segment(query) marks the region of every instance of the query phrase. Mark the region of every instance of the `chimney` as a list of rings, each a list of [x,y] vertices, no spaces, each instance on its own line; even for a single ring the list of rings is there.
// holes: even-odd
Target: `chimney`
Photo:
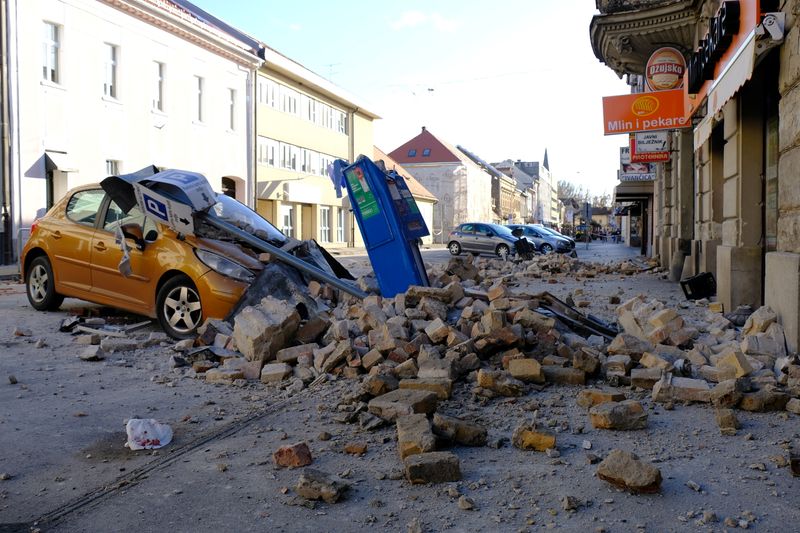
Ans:
[[[426,127],[424,126],[422,126],[422,132],[425,132],[426,131]]]

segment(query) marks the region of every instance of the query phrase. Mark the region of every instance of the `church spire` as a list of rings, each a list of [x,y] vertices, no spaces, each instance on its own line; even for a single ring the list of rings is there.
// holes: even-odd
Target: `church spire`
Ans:
[[[550,170],[549,167],[548,157],[547,148],[545,150],[543,161],[543,168],[547,169],[548,171]]]

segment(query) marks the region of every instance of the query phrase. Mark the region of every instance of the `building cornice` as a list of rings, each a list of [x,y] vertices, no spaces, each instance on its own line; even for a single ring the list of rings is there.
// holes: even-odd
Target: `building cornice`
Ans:
[[[167,0],[100,0],[100,1],[129,15],[188,41],[198,46],[249,69],[256,69],[261,65],[262,61],[248,45],[235,39],[192,15],[189,11]]]
[[[625,74],[643,74],[647,62],[652,52],[663,46],[673,46],[686,55],[691,51],[699,16],[700,0],[684,0],[667,4],[641,3],[643,8],[595,15],[590,25],[590,39],[593,50],[597,58],[607,65],[621,77]]]

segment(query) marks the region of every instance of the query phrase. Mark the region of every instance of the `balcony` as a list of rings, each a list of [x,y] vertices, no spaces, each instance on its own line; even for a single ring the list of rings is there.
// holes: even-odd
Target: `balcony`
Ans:
[[[692,50],[697,25],[703,0],[596,0],[596,5],[600,13],[594,16],[590,25],[590,39],[593,50],[597,58],[608,66],[621,77],[626,74],[643,74],[650,55],[655,49],[664,46],[673,46],[686,55]]]

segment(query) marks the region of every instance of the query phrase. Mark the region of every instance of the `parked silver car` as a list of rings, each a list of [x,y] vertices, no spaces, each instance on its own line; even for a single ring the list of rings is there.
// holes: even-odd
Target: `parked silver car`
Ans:
[[[540,224],[532,224],[537,228],[553,235],[566,239],[571,242],[574,249],[575,240],[571,237],[567,236],[552,228],[544,226]]]
[[[506,226],[510,229],[521,228],[523,231],[523,236],[535,244],[537,250],[544,254],[553,252],[566,253],[571,252],[575,247],[575,243],[565,237],[561,237],[545,231],[541,228],[533,225],[516,224]]]
[[[505,257],[516,252],[515,245],[517,238],[513,236],[510,229],[501,225],[489,223],[462,223],[449,233],[448,248],[452,255],[458,255],[462,252],[485,253],[490,253]]]

